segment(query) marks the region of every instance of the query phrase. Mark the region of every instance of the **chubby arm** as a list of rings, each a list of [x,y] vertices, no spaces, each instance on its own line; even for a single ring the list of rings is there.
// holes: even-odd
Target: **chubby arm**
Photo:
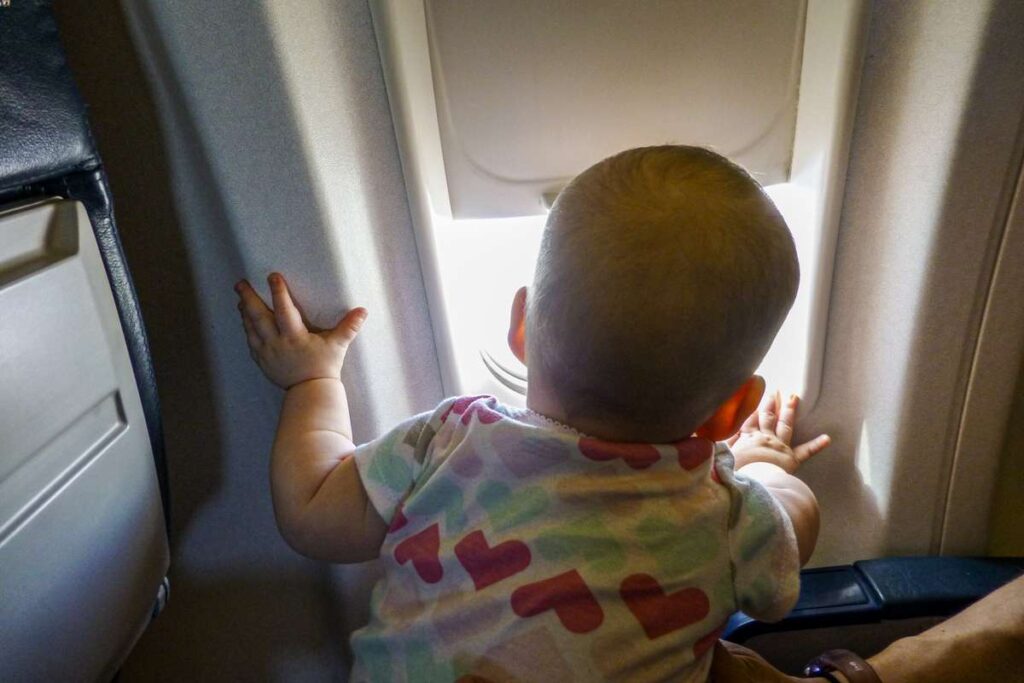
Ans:
[[[367,314],[363,308],[352,309],[332,330],[310,331],[292,301],[284,278],[275,272],[268,278],[273,299],[272,312],[247,282],[241,281],[235,288],[251,354],[268,379],[287,390],[271,455],[271,489],[276,521],[284,539],[297,551],[312,558],[343,563],[364,561],[377,557],[387,527],[369,501],[350,455],[354,450],[347,398],[340,374],[344,359]]]
[[[271,457],[271,487],[276,519],[283,537],[297,551],[311,558],[340,563],[359,562],[377,558],[387,527],[369,500],[350,454],[356,449],[351,437],[346,392],[339,378],[308,379],[288,389],[284,402]]]
[[[737,434],[728,441],[735,458],[736,471],[762,483],[782,506],[792,522],[798,544],[801,566],[810,559],[816,544],[820,523],[820,513],[816,497],[809,487],[794,475],[798,468],[810,458],[825,449],[832,442],[826,434],[794,447],[790,445],[794,431],[799,398],[793,394],[784,404],[779,395],[775,394],[768,399],[760,410],[748,417]]]
[[[753,462],[736,471],[763,484],[781,505],[791,520],[797,541],[801,566],[805,564],[810,558],[816,545],[819,530],[820,518],[819,509],[816,497],[808,486],[798,478],[785,472],[781,467],[765,462]]]

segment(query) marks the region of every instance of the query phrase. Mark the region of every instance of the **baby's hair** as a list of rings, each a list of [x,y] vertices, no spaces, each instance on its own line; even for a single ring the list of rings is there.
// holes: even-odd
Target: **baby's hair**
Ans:
[[[680,438],[694,430],[753,373],[778,331],[796,295],[799,273],[793,240],[777,208],[747,172],[720,155],[703,148],[673,145],[632,149],[603,160],[576,177],[558,196],[546,225],[527,309],[527,359],[531,374],[542,374],[570,420],[603,421],[640,442],[647,435],[677,428]]]

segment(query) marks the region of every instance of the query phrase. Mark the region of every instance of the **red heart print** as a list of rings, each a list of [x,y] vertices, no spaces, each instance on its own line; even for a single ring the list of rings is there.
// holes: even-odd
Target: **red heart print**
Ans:
[[[518,616],[526,618],[553,609],[562,624],[568,631],[579,634],[587,633],[598,628],[603,621],[603,610],[577,570],[571,570],[562,574],[517,588],[511,595],[511,606]]]
[[[408,524],[408,519],[404,514],[403,509],[403,505],[399,504],[395,511],[394,515],[388,529],[387,533],[389,534],[399,530]]]
[[[578,446],[583,455],[595,461],[607,461],[622,458],[630,468],[638,470],[644,469],[656,463],[661,457],[654,445],[641,443],[624,443],[610,442],[588,437],[584,437],[579,440]]]
[[[666,594],[656,579],[646,574],[634,574],[623,580],[620,586],[620,594],[629,609],[640,623],[648,638],[652,640],[671,632],[698,622],[707,616],[710,606],[708,598],[702,590],[695,588],[686,588],[671,594]]]
[[[491,397],[484,395],[468,396],[456,399],[450,407],[444,412],[440,418],[441,422],[446,422],[451,413],[459,415],[463,415],[472,404],[481,399],[486,399]]]
[[[482,403],[475,405],[464,413],[461,420],[463,425],[468,425],[475,414],[481,423],[486,424],[491,424],[502,419],[501,414],[493,410],[488,406]]]
[[[728,620],[709,633],[697,640],[693,647],[694,655],[695,659],[700,659],[708,650],[712,648],[715,643],[725,630]]]
[[[508,540],[490,548],[482,531],[477,530],[470,533],[456,544],[454,548],[455,555],[472,579],[477,590],[481,590],[486,587],[518,573],[527,568],[531,561],[531,554],[527,544],[517,540]]]
[[[440,541],[438,524],[434,523],[429,527],[405,539],[395,547],[394,556],[397,562],[402,565],[411,560],[414,568],[422,580],[428,583],[435,583],[441,580],[443,573],[443,568],[439,559],[439,551]]]
[[[694,437],[677,442],[674,445],[678,453],[679,463],[681,467],[689,471],[695,469],[709,459],[714,454],[714,445],[710,440],[701,438]]]

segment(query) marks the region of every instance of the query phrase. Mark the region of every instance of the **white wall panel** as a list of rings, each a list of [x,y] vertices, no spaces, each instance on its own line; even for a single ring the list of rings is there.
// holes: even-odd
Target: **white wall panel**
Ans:
[[[641,4],[617,1],[485,0],[428,0],[424,3],[445,168],[453,215],[457,218],[517,217],[544,213],[544,194],[554,195],[583,169],[624,149],[662,143],[703,144],[733,159],[766,185],[788,181],[796,120],[806,6],[805,0],[724,0],[714,1],[646,0]]]
[[[834,446],[807,467],[804,476],[818,494],[825,523],[815,563],[832,563],[885,554],[938,552],[954,453],[983,308],[1021,157],[1019,132],[1024,105],[1024,44],[1018,39],[1024,8],[1019,2],[876,2],[856,121],[835,267],[821,399],[800,430],[807,436],[824,429],[834,436]],[[972,465],[995,472],[997,454],[995,449]],[[983,525],[973,530],[981,553],[987,531]]]
[[[365,588],[357,591],[362,607],[350,607],[334,588],[358,585],[358,575],[334,581],[327,566],[305,560],[286,547],[274,526],[268,485],[268,456],[282,393],[262,378],[248,354],[235,305],[234,281],[247,276],[264,292],[267,271],[278,268],[288,277],[309,317],[321,324],[332,323],[347,306],[365,305],[372,313],[345,367],[357,439],[367,440],[395,421],[434,406],[441,397],[440,380],[391,122],[368,9],[363,2],[281,3],[171,3],[128,0],[121,4],[136,39],[149,87],[133,60],[116,4],[67,3],[62,24],[74,67],[84,67],[83,87],[112,180],[130,267],[134,271],[153,348],[167,434],[173,518],[172,596],[167,610],[144,637],[125,670],[124,680],[338,680],[346,670],[341,620],[365,607]]]

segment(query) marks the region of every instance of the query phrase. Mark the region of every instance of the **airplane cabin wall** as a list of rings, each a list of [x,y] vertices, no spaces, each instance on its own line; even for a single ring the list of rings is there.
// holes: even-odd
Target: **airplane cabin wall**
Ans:
[[[1020,524],[1024,516],[1024,434],[1024,364],[1016,379],[1014,398],[1006,430],[1006,435],[1001,452],[1001,464],[997,479],[996,494],[993,503],[991,530],[987,553],[996,556],[1024,556],[1024,525]]]
[[[243,275],[257,280],[273,267],[284,270],[313,318],[327,323],[346,305],[367,304],[372,315],[347,368],[357,438],[363,440],[440,399],[440,380],[394,135],[368,8],[364,2],[163,3],[153,0],[123,0],[126,22],[112,0],[58,4],[61,27],[111,177],[129,265],[135,276],[153,348],[167,432],[174,524],[171,602],[126,664],[125,679],[321,679],[341,677],[344,633],[364,615],[367,573],[326,569],[293,554],[277,536],[270,509],[266,460],[281,395],[260,377],[245,348],[230,286]],[[803,436],[828,431],[835,445],[801,471],[823,504],[823,529],[814,564],[829,564],[888,554],[938,552],[976,342],[1022,156],[1024,5],[1008,0],[917,2],[878,0],[873,5],[837,249],[820,399],[800,425]],[[995,450],[979,463],[994,486],[1000,432]],[[1018,368],[1020,347],[1006,351],[1004,367]],[[978,552],[985,550],[986,529],[978,529]],[[140,54],[141,66],[130,51],[129,32]]]
[[[368,7],[361,1],[291,3],[177,3],[104,0],[96,3],[55,3],[62,33],[111,179],[128,265],[133,272],[152,346],[164,418],[172,499],[172,598],[131,655],[121,680],[336,680],[345,678],[344,633],[365,613],[371,569],[334,568],[302,558],[285,545],[274,526],[268,483],[268,456],[283,393],[261,376],[248,353],[232,286],[245,276],[266,296],[265,274],[280,268],[312,321],[331,325],[346,306],[365,305],[371,314],[346,362],[355,438],[366,441],[408,415],[433,408],[441,399],[441,384],[394,136]],[[283,61],[282,35],[295,43]],[[318,62],[303,73],[302,60]],[[304,37],[315,38],[303,54]]]
[[[1024,22],[1024,4],[996,0],[984,2],[878,2],[874,4],[851,150],[830,308],[821,399],[802,427],[805,434],[828,431],[835,444],[802,472],[822,504],[823,532],[813,563],[836,562],[887,554],[938,553],[966,392],[995,258],[1004,233],[1011,197],[1020,174],[1024,91],[1024,44],[1018,39]],[[1002,433],[971,465],[987,473],[963,508],[989,503]],[[973,532],[974,544],[955,551],[984,553],[988,518],[982,514]],[[1006,350],[1002,364],[1013,374],[1020,361],[1020,345]]]

